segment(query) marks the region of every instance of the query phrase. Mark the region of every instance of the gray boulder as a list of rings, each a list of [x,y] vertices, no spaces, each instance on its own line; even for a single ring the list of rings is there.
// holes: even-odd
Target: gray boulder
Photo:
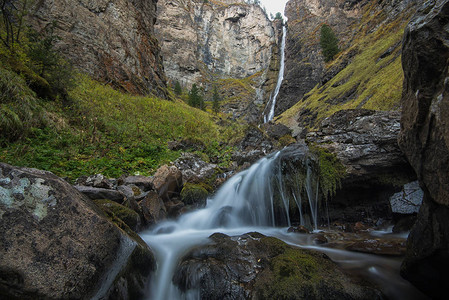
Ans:
[[[108,220],[94,204],[65,181],[51,173],[27,168],[17,168],[0,162],[0,298],[5,299],[132,299],[142,297],[151,271],[155,269],[155,260],[148,246],[136,235],[131,237]]]

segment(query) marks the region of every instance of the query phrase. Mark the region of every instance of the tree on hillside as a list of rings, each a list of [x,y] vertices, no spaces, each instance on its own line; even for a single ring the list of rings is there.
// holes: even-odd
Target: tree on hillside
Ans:
[[[340,52],[339,48],[338,47],[338,39],[335,35],[333,31],[328,25],[324,24],[323,24],[320,31],[321,35],[320,36],[320,45],[322,49],[322,53],[326,62],[333,60],[334,56]]]
[[[7,48],[12,49],[15,43],[19,43],[21,34],[25,27],[24,22],[25,18],[28,14],[30,8],[33,3],[33,0],[19,0],[15,1],[11,0],[0,0],[0,40]]]
[[[200,109],[204,109],[204,101],[199,89],[198,88],[196,84],[193,84],[188,96],[188,104],[193,107],[199,108]]]
[[[212,111],[217,115],[220,110],[220,105],[219,100],[220,102],[220,97],[218,93],[217,87],[215,85],[212,98]]]
[[[180,83],[178,82],[180,81],[176,81],[175,84],[174,89],[174,93],[178,96],[180,96],[182,93],[182,88]]]

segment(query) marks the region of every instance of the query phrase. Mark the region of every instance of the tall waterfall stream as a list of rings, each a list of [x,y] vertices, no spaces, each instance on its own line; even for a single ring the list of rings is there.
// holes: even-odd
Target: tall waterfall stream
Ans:
[[[273,120],[275,113],[275,108],[278,95],[284,78],[285,62],[285,52],[286,40],[287,30],[285,25],[283,25],[283,30],[281,46],[280,53],[281,51],[280,63],[280,67],[277,84],[272,98],[269,104],[271,104],[270,109],[266,115],[264,117],[264,122],[266,123],[272,120]]]
[[[305,208],[312,219],[309,223],[317,230],[318,182],[314,179],[308,158],[303,152],[294,153],[288,150],[284,150],[263,158],[246,170],[231,177],[218,191],[214,197],[208,199],[206,207],[183,215],[178,220],[168,220],[158,224],[150,230],[141,233],[141,237],[154,251],[157,261],[157,270],[152,278],[147,299],[161,300],[192,299],[200,299],[199,291],[192,290],[182,294],[172,281],[177,266],[184,254],[195,247],[209,243],[209,236],[217,232],[235,236],[257,231],[265,235],[276,237],[293,246],[321,251],[325,253],[342,267],[364,275],[382,288],[382,292],[392,299],[417,299],[411,286],[399,276],[400,260],[378,256],[316,246],[308,234],[288,233],[286,227],[291,225],[289,213],[290,198],[298,204],[301,223],[304,223]],[[298,187],[297,191],[293,190],[287,191],[282,172],[282,161],[288,161],[292,157],[300,157],[306,170],[305,179]],[[300,187],[306,191],[307,199],[301,199]]]

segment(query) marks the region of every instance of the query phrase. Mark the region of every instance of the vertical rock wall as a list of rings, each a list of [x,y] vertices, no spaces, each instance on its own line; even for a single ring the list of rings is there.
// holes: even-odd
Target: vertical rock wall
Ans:
[[[166,79],[163,68],[158,42],[154,35],[154,24],[156,20],[156,0],[147,1],[143,0],[42,0],[36,2],[32,19],[37,29],[41,30],[53,22],[56,24],[56,33],[61,39],[57,46],[74,65],[98,80],[109,83],[121,90],[137,94],[146,94],[150,93],[160,96],[165,96]]]
[[[445,299],[447,295],[447,280],[449,272],[449,73],[449,1],[426,1],[406,29],[403,46],[403,67],[405,76],[402,103],[401,134],[398,142],[417,174],[425,194],[424,203],[419,213],[418,220],[409,237],[407,255],[402,267],[402,275],[409,280],[434,299]]]
[[[232,113],[237,117],[250,114],[249,119],[254,119],[262,115],[261,110],[265,100],[263,86],[268,79],[268,71],[272,56],[273,48],[276,44],[273,26],[262,9],[257,5],[249,5],[241,1],[164,0],[160,0],[158,4],[158,20],[156,24],[156,34],[161,43],[164,65],[167,76],[173,83],[178,81],[186,88],[190,88],[194,82],[207,90],[216,83],[225,98],[236,98],[232,103],[227,103],[225,108],[226,112]],[[217,82],[225,79],[237,79],[233,80]]]

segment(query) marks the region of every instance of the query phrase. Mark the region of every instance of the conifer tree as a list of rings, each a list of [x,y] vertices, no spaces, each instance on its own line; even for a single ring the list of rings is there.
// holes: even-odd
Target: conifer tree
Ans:
[[[174,88],[174,93],[178,96],[180,96],[182,93],[182,88],[179,82],[180,81],[176,81]]]
[[[193,107],[199,108],[203,110],[204,110],[205,106],[204,105],[204,101],[199,89],[196,84],[193,84],[191,89],[189,93],[188,102],[189,105]]]
[[[220,97],[218,93],[217,87],[215,85],[212,99],[212,111],[216,114],[218,114],[220,110],[220,106],[219,101],[220,101]]]
[[[338,47],[338,40],[331,28],[327,25],[325,24],[321,26],[320,45],[322,49],[322,53],[326,62],[328,62],[332,60],[336,54],[338,54],[340,51]]]

